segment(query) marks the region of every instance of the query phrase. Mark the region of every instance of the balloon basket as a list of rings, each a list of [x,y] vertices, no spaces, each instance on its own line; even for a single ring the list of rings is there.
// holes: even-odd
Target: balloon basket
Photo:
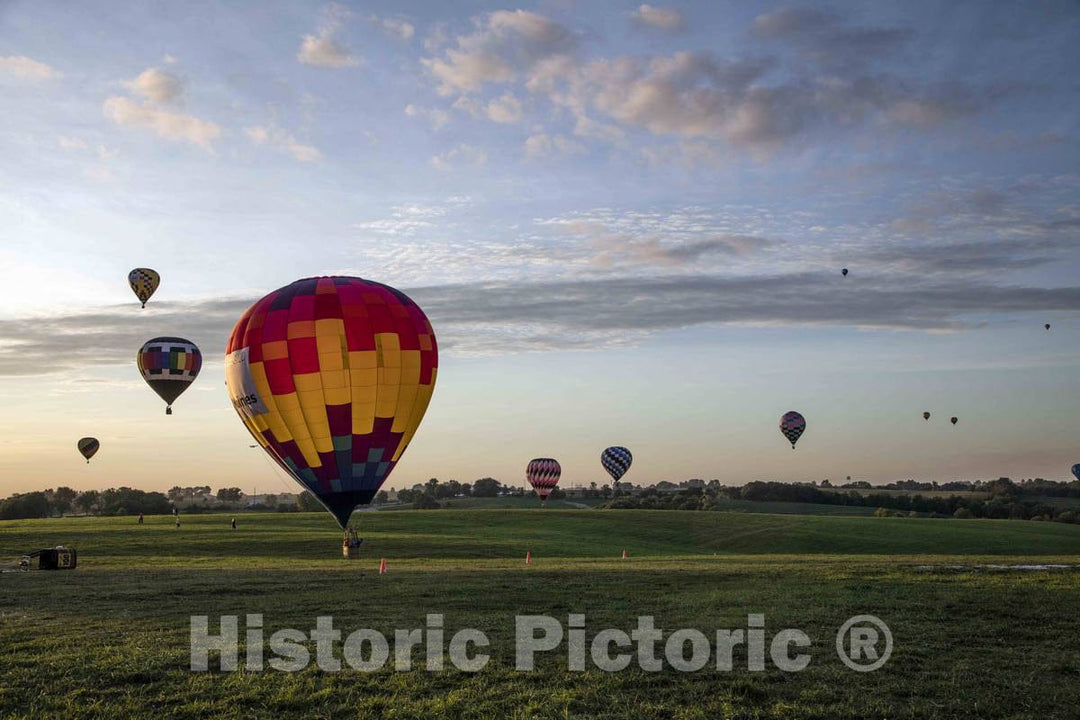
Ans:
[[[342,545],[342,554],[345,559],[355,560],[360,558],[360,547],[363,541],[358,536],[355,530],[350,527],[345,532]]]

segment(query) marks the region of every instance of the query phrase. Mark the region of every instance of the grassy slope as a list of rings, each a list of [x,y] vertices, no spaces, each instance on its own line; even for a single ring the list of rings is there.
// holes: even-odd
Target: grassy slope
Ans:
[[[64,541],[80,549],[81,568],[73,573],[0,574],[0,714],[33,717],[579,717],[736,718],[1071,717],[1080,699],[1080,655],[1073,640],[1080,635],[1080,572],[924,572],[915,566],[1035,560],[1080,563],[1080,527],[1030,522],[851,518],[680,512],[442,511],[358,515],[366,540],[364,561],[349,564],[337,557],[338,534],[323,515],[243,515],[235,533],[221,516],[186,517],[179,532],[160,517],[139,528],[132,519],[76,519],[0,523],[0,557]],[[444,612],[448,628],[477,627],[489,633],[496,659],[479,675],[449,673],[187,673],[188,616],[263,612],[268,628],[309,628],[317,615],[330,613],[344,630],[421,627],[426,612]],[[513,615],[542,612],[564,619],[568,612],[586,612],[591,632],[608,626],[630,629],[637,614],[656,615],[658,627],[711,629],[744,626],[747,612],[764,612],[770,628],[801,627],[815,640],[812,666],[804,673],[715,673],[566,673],[564,655],[554,655],[533,675],[511,671]],[[845,670],[831,649],[833,632],[846,618],[869,611],[887,620],[897,639],[893,659],[884,670],[864,676]],[[372,572],[380,556],[389,558],[391,573],[383,578]],[[536,560],[529,568],[521,560],[526,548]],[[630,549],[630,561],[616,559],[623,548]]]

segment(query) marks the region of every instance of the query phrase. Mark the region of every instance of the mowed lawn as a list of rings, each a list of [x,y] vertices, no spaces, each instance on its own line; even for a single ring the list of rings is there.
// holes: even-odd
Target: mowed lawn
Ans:
[[[547,510],[450,510],[355,514],[365,540],[363,560],[352,562],[340,558],[340,534],[326,514],[241,514],[234,532],[223,515],[186,516],[178,530],[168,518],[68,519],[0,523],[0,559],[64,542],[79,549],[81,566],[73,572],[0,574],[0,717],[307,718],[1072,718],[1080,715],[1080,569],[1022,571],[979,566],[1034,564],[1080,565],[1080,526],[1017,521],[901,519],[707,512]],[[319,615],[330,615],[342,633],[373,627],[392,639],[395,629],[424,628],[427,613],[442,613],[448,639],[459,628],[480,628],[491,640],[491,663],[475,675],[454,670],[393,672],[393,660],[377,672],[319,670],[197,673],[188,670],[190,615],[235,616],[261,613],[266,635],[284,627],[310,631]],[[566,625],[569,613],[585,613],[587,638],[608,627],[631,632],[640,616],[650,614],[665,631],[693,627],[711,638],[717,629],[746,629],[748,613],[765,614],[767,639],[782,628],[800,628],[812,638],[810,666],[802,672],[748,671],[745,648],[736,649],[733,671],[717,671],[713,662],[696,672],[599,671],[589,661],[584,672],[568,672],[565,642],[529,673],[514,670],[514,616],[548,614]],[[850,617],[868,612],[886,621],[895,639],[892,658],[874,673],[855,673],[841,663],[834,648],[837,629]],[[381,577],[376,568],[385,556],[389,572]]]

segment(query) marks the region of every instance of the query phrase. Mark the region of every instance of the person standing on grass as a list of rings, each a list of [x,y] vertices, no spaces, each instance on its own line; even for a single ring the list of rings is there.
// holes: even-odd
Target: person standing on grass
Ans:
[[[140,512],[138,519],[138,524],[143,524],[144,522],[144,517],[143,513]]]
[[[234,519],[233,517],[231,520],[231,526],[233,530],[235,530],[237,526],[235,517]]]

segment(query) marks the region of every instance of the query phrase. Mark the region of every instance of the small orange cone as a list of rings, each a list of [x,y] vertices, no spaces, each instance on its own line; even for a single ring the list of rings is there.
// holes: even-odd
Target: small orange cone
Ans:
[[[525,564],[530,565],[531,565],[531,551],[527,551],[525,562]]]
[[[386,574],[387,570],[387,567],[385,558],[382,558],[380,564],[379,570],[379,574]]]
[[[622,559],[628,559],[628,554],[626,550],[624,549],[622,552]]]

